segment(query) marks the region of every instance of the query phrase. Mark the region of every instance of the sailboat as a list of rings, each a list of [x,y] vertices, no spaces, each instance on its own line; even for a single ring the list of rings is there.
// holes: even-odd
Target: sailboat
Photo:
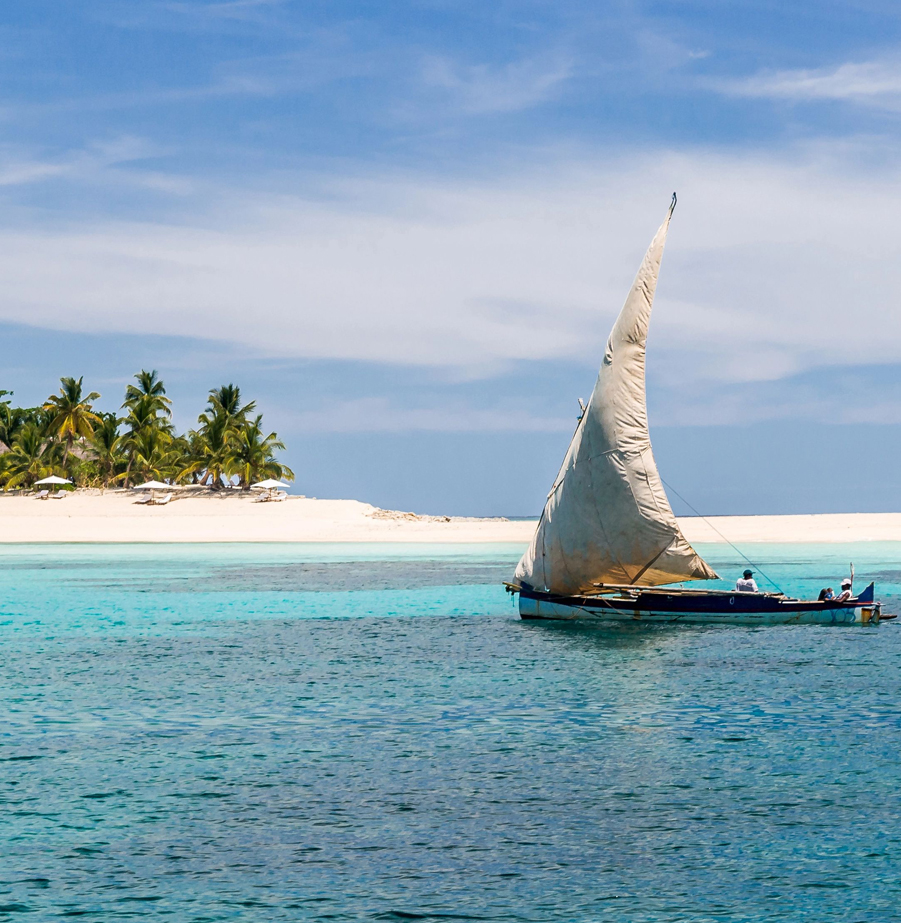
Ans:
[[[522,557],[507,590],[518,595],[521,618],[544,619],[742,624],[819,623],[876,623],[882,610],[872,582],[862,593],[845,601],[796,599],[781,593],[685,588],[683,583],[719,579],[717,574],[685,539],[670,505],[652,454],[646,406],[645,367],[647,334],[666,237],[676,203],[675,193],[666,216],[652,241],[609,338],[594,390],[582,413],[562,465],[554,481],[529,548]]]

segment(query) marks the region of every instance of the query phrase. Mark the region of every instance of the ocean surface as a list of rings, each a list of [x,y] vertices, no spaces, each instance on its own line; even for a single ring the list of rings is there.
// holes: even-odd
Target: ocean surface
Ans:
[[[0,546],[0,695],[0,920],[333,921],[811,921],[901,921],[901,629],[896,621],[876,626],[737,628],[581,628],[521,622],[502,587],[522,549],[510,546]],[[853,559],[860,589],[871,578],[890,609],[901,609],[901,543],[846,546],[753,546],[751,553],[769,577],[792,594],[838,585]],[[700,549],[732,581],[745,565],[732,550],[717,546]]]

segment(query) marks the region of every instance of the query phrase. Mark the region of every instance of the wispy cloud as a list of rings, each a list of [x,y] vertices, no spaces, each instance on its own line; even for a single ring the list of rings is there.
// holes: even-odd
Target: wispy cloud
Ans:
[[[567,80],[574,74],[574,62],[570,57],[560,54],[535,57],[500,65],[463,65],[443,57],[432,57],[426,60],[423,67],[423,77],[427,87],[443,92],[455,106],[466,113],[483,114],[513,112],[527,109],[545,102],[558,94]]]
[[[603,343],[674,186],[681,195],[664,263],[650,343],[655,381],[670,397],[668,413],[673,421],[709,420],[727,386],[744,397],[771,383],[812,369],[894,362],[901,351],[901,321],[894,294],[901,289],[901,266],[895,258],[895,215],[901,207],[898,169],[860,170],[847,152],[818,148],[786,157],[659,151],[605,163],[559,162],[482,181],[380,175],[315,182],[289,196],[212,189],[214,205],[173,222],[100,222],[0,231],[0,320],[68,330],[169,334],[228,342],[270,357],[337,359],[423,367],[485,376],[537,361],[593,364],[602,353]],[[358,421],[370,416],[381,427],[424,428],[428,412],[355,402],[342,411]]]
[[[71,172],[73,168],[73,163],[64,161],[58,162],[43,161],[39,159],[11,158],[4,162],[0,162],[0,186],[14,186],[32,183],[64,175]]]
[[[114,25],[118,28],[139,30],[205,32],[224,30],[230,32],[251,26],[268,27],[277,23],[287,27],[290,23],[282,13],[287,10],[291,0],[225,0],[209,2],[202,0],[150,0],[140,4],[128,3],[98,4],[87,1],[88,14],[96,20]]]
[[[286,5],[287,0],[225,0],[225,2],[166,2],[161,4],[161,8],[178,13],[203,18],[248,19],[262,11],[276,7],[282,7]]]
[[[382,65],[379,55],[354,48],[343,41],[341,34],[323,34],[309,47],[285,52],[218,62],[202,80],[174,85],[158,84],[120,91],[49,97],[43,101],[9,105],[0,109],[0,118],[51,116],[63,112],[108,112],[201,103],[218,100],[235,100],[299,95],[320,91],[329,83],[371,75]]]
[[[801,102],[822,101],[837,101],[893,110],[901,109],[901,55],[858,63],[851,62],[828,68],[780,70],[762,72],[742,80],[720,82],[715,85],[722,92],[741,97],[778,99]]]
[[[182,195],[193,189],[193,184],[188,178],[135,166],[142,161],[161,156],[166,150],[141,138],[124,136],[96,142],[84,148],[52,156],[44,155],[14,147],[0,148],[0,187],[15,187],[56,180],[85,184],[99,183],[112,184],[126,183],[175,194]]]

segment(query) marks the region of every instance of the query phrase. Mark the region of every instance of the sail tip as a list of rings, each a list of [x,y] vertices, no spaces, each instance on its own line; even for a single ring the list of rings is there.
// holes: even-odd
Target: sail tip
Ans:
[[[669,208],[669,212],[668,217],[671,217],[675,209],[677,202],[677,196],[675,190],[672,195],[672,199]]]

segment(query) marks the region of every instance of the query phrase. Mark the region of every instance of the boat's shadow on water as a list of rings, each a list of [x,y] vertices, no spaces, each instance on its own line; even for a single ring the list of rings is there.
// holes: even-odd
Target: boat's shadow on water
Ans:
[[[892,621],[877,625],[711,625],[683,623],[657,624],[538,620],[522,620],[517,623],[521,630],[550,641],[558,640],[566,646],[607,651],[616,650],[636,650],[652,646],[669,645],[676,642],[685,642],[705,636],[722,637],[738,634],[744,637],[751,635],[821,631],[870,635],[874,631],[892,630],[898,623]]]
[[[722,626],[709,625],[626,623],[538,620],[521,620],[518,624],[522,630],[551,639],[557,639],[586,648],[593,647],[606,650],[617,649],[635,649],[697,634],[724,631]]]

